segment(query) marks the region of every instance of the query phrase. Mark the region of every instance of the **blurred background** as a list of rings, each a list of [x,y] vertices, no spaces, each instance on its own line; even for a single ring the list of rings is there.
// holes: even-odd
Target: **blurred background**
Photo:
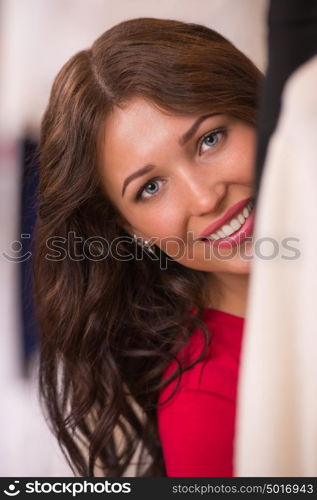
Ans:
[[[42,116],[46,106],[54,77],[62,65],[75,53],[90,46],[101,33],[123,20],[139,17],[167,18],[203,24],[218,31],[229,39],[264,71],[266,66],[266,24],[267,0],[159,0],[35,0],[0,0],[0,215],[1,219],[0,234],[0,297],[0,386],[2,405],[0,415],[0,476],[69,476],[73,475],[48,428],[38,403],[36,374],[37,362],[37,341],[38,333],[32,299],[32,233],[36,215],[35,198],[38,174],[35,156]]]

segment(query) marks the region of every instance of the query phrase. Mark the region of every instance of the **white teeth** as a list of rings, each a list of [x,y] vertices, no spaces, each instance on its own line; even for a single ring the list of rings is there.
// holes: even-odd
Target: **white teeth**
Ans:
[[[239,220],[235,218],[231,220],[230,224],[231,226],[234,230],[234,231],[238,230],[241,226],[242,224],[238,221]]]
[[[224,237],[229,236],[239,229],[243,225],[245,221],[249,216],[254,204],[251,200],[242,211],[240,214],[239,214],[228,223],[224,225],[216,232],[209,235],[206,239],[213,240],[217,240],[221,238],[226,238]]]
[[[226,233],[222,230],[224,229],[223,226],[221,230],[217,230],[219,231],[215,234],[219,235],[220,238],[224,238],[226,235]]]
[[[227,236],[232,234],[235,230],[231,227],[231,224],[227,225],[224,225],[223,227],[223,231]]]
[[[246,219],[249,215],[249,211],[247,207],[245,207],[242,212],[243,215]]]

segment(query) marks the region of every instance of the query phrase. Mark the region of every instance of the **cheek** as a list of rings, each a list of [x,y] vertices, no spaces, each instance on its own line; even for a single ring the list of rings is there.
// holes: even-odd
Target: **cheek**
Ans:
[[[186,220],[184,210],[179,203],[177,203],[173,200],[164,201],[159,206],[159,210],[155,209],[151,207],[144,210],[142,214],[138,214],[138,228],[149,238],[153,237],[156,241],[155,244],[165,253],[172,258],[179,259],[186,251]]]
[[[248,135],[244,142],[244,146],[241,150],[241,156],[244,161],[245,168],[248,174],[252,175],[254,171],[255,160],[256,148],[256,137],[254,131],[253,131],[248,134]]]
[[[156,237],[162,239],[184,238],[183,232],[186,230],[185,222],[183,217],[184,213],[180,204],[173,200],[165,200],[162,198],[155,207],[156,202],[140,203],[136,209],[130,207],[127,213],[127,218],[132,225],[149,237]]]
[[[252,182],[254,174],[255,148],[254,147],[253,142],[249,141],[238,145],[239,146],[234,147],[231,154],[228,154],[227,161],[230,166],[230,171],[232,178],[235,182],[248,183]]]

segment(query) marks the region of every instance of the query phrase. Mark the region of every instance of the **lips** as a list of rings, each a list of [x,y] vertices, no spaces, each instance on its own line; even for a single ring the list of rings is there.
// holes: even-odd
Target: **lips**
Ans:
[[[214,221],[208,226],[206,227],[199,237],[199,239],[200,239],[211,234],[215,232],[228,221],[233,218],[236,213],[237,213],[253,199],[254,198],[250,197],[248,198],[240,201],[235,204],[228,209],[223,216],[220,217]]]

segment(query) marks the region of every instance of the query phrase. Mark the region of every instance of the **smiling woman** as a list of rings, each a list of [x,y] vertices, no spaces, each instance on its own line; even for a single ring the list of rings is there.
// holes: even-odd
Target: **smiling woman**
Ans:
[[[41,336],[40,390],[51,426],[74,472],[82,476],[103,475],[118,477],[125,474],[129,465],[135,463],[135,474],[140,476],[183,475],[232,475],[232,451],[238,360],[249,276],[253,209],[253,165],[257,90],[261,75],[251,61],[221,35],[203,26],[168,20],[142,18],[121,23],[103,34],[90,49],[79,52],[68,61],[56,77],[42,124],[40,151],[39,213],[36,226],[35,293]],[[47,241],[55,236],[69,244],[63,258],[47,258]],[[100,241],[108,243],[98,253]]]
[[[132,96],[126,104],[114,109],[105,120],[102,150],[101,175],[106,195],[119,210],[122,217],[122,226],[127,233],[147,240],[152,239],[157,247],[179,263],[194,269],[210,272],[221,282],[220,273],[228,272],[244,273],[249,269],[250,261],[243,258],[241,237],[239,252],[232,252],[235,239],[225,223],[231,215],[238,214],[239,204],[232,213],[231,208],[243,200],[240,212],[244,209],[252,196],[254,139],[255,131],[252,125],[228,114],[209,114],[201,116],[182,116],[168,114],[146,99]],[[222,252],[222,259],[206,255],[206,245],[200,236],[202,232],[208,237],[216,232],[206,229],[213,215],[213,227],[220,229],[221,241],[214,245],[227,249]],[[146,164],[135,171],[133,165]],[[220,223],[215,226],[214,220],[221,217]],[[241,224],[236,221],[235,230],[240,229]],[[250,241],[246,240],[243,246],[250,245]],[[214,240],[208,239],[209,244]]]

